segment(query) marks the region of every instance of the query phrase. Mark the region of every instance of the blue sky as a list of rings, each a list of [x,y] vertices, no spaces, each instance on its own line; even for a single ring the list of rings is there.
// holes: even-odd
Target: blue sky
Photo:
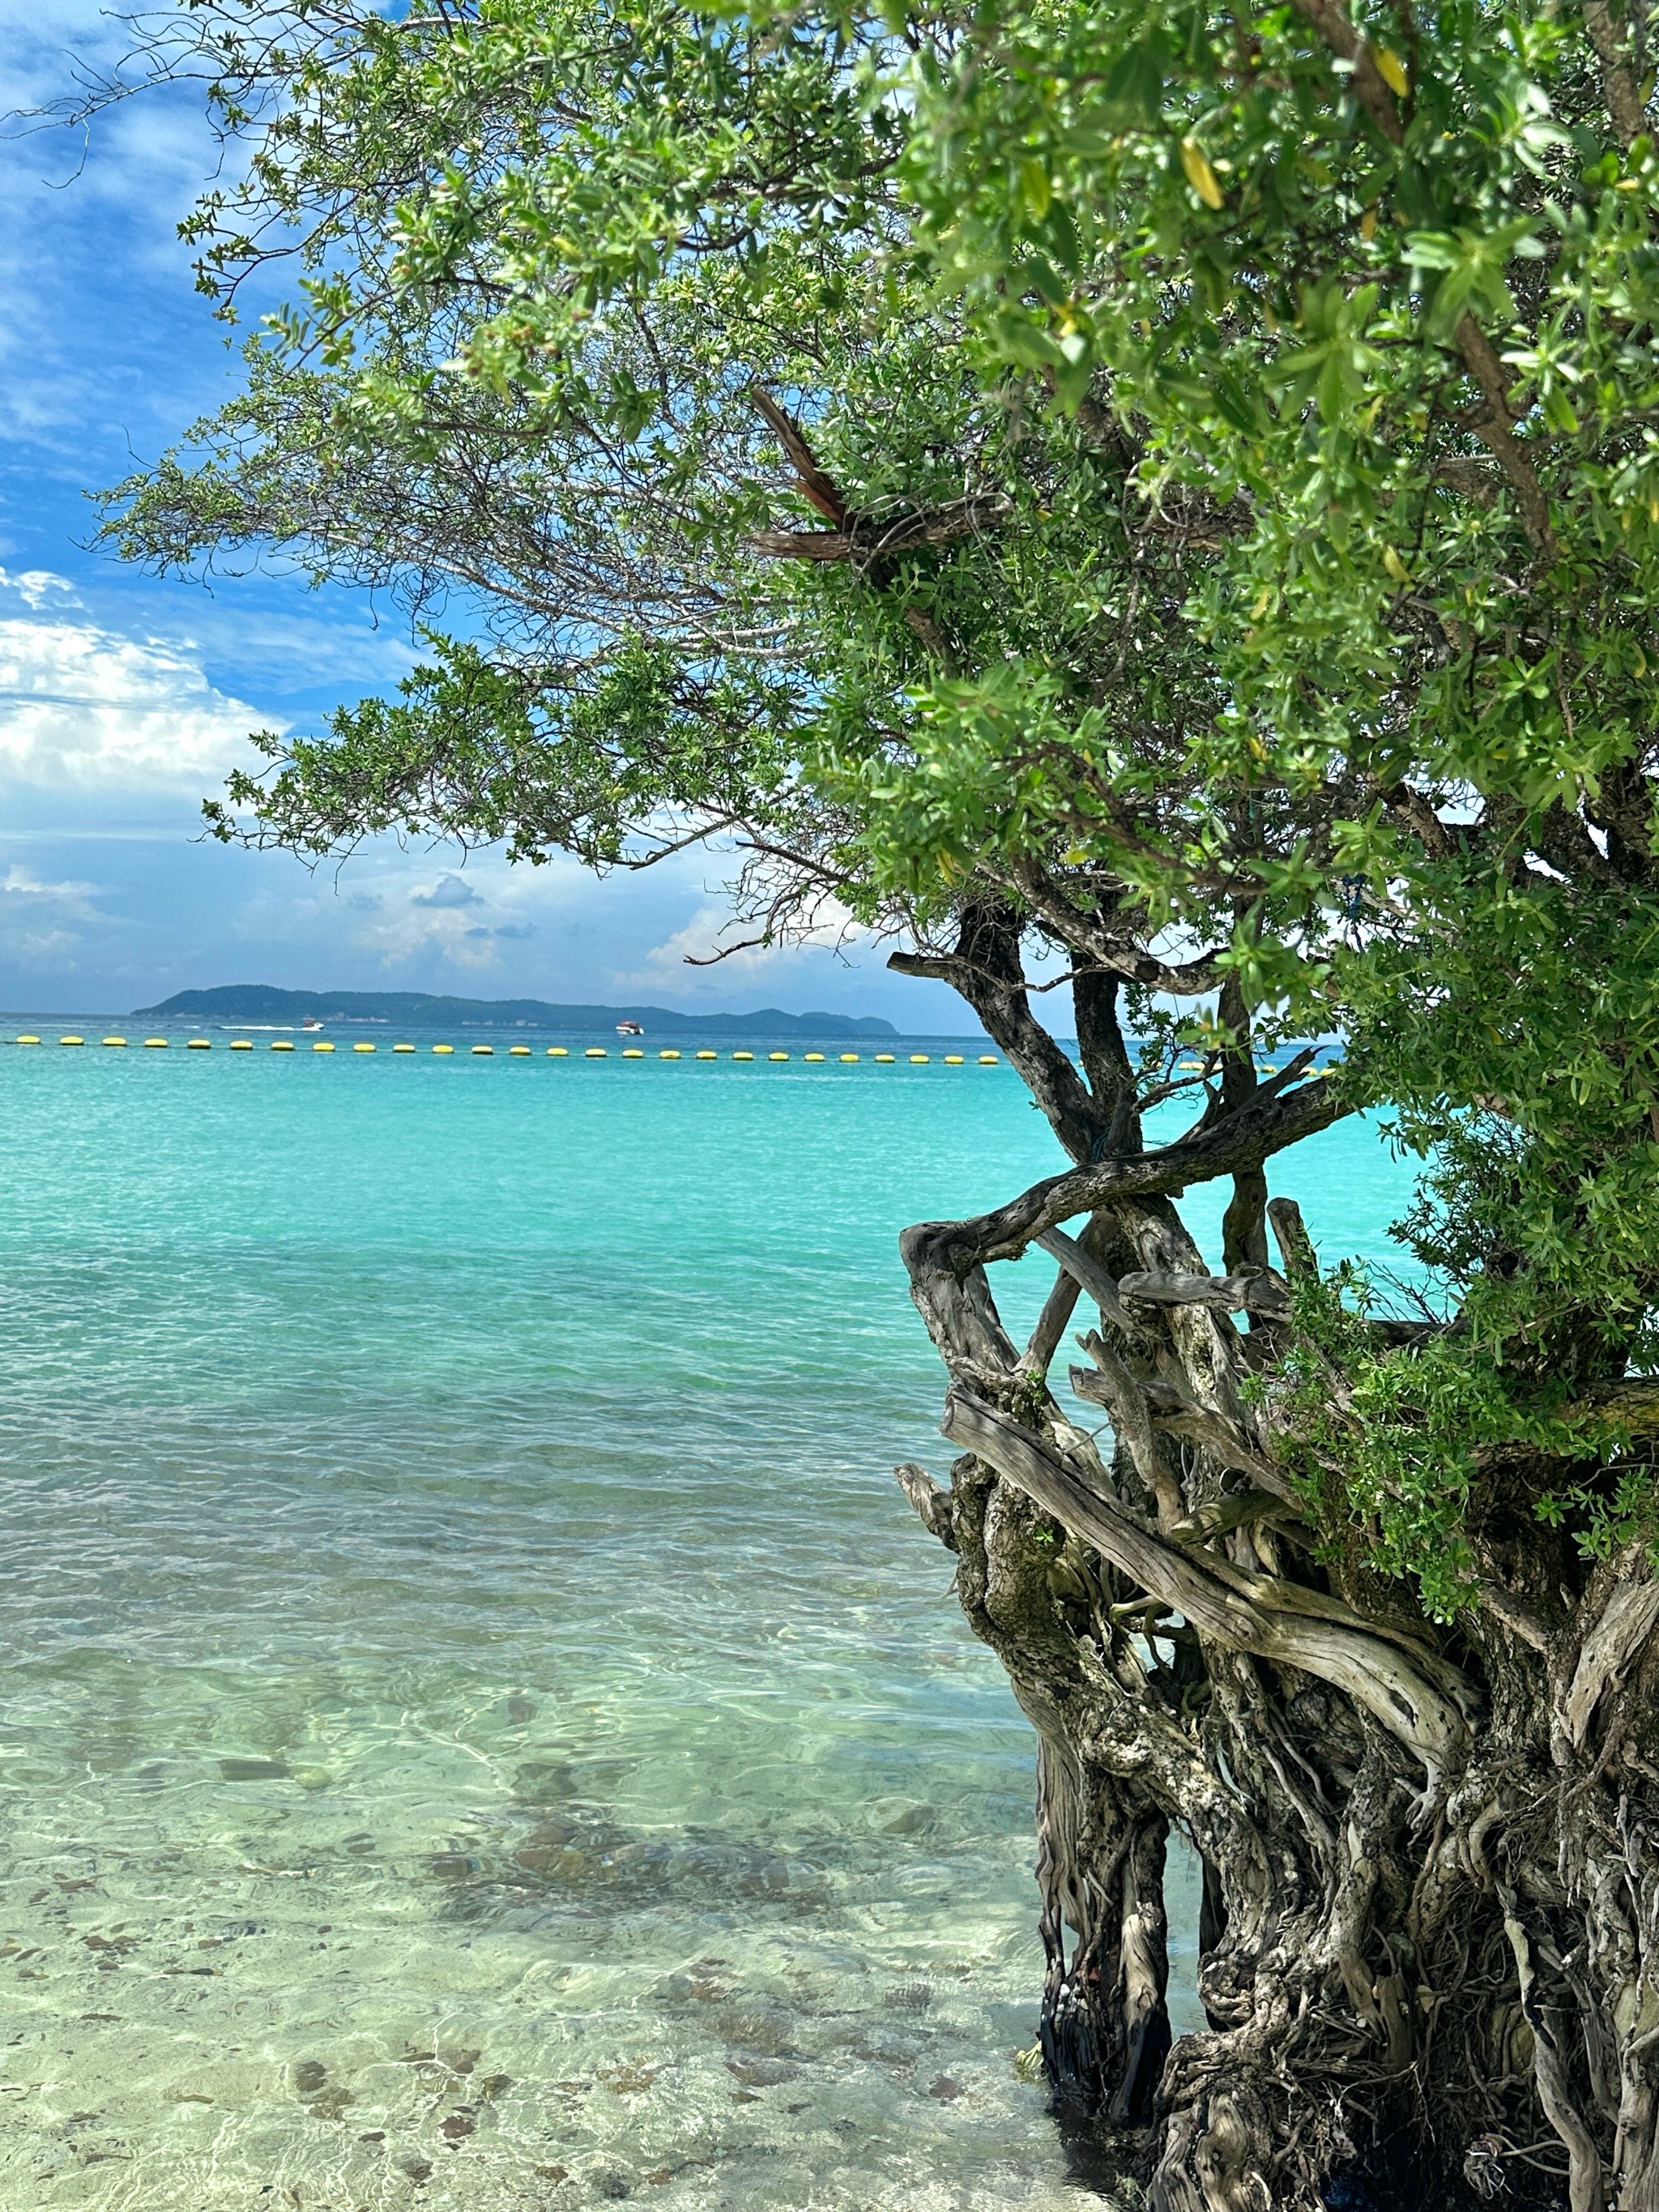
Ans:
[[[706,951],[722,916],[718,857],[690,856],[641,877],[596,883],[572,862],[510,869],[501,856],[376,844],[343,866],[310,872],[290,856],[236,852],[199,841],[200,804],[245,752],[249,730],[312,726],[330,706],[395,684],[411,656],[398,612],[348,590],[314,592],[276,574],[202,586],[146,578],[87,546],[95,519],[84,495],[153,459],[229,390],[237,368],[174,233],[216,158],[198,102],[185,88],[137,100],[100,121],[85,143],[58,130],[0,141],[0,1007],[118,1012],[187,988],[234,981],[667,1003],[705,1010],[763,1005],[880,1013],[908,1028],[962,1030],[965,1012],[945,988],[887,975],[878,949],[747,953],[711,972],[685,966],[684,953]],[[119,49],[119,27],[88,0],[37,0],[10,10],[0,70],[0,112],[27,107],[72,90],[76,64],[109,60]]]

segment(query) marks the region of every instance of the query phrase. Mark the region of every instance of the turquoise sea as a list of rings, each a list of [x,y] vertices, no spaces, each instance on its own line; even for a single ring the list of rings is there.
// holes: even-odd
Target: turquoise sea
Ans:
[[[939,1370],[907,1297],[895,1237],[907,1221],[979,1209],[1062,1164],[1013,1073],[904,1040],[896,1066],[823,1064],[643,1060],[549,1060],[460,1036],[454,1056],[351,1054],[287,1054],[183,1048],[64,1048],[44,1018],[40,1048],[0,1044],[0,1325],[8,1535],[0,1568],[0,2198],[9,2212],[355,2212],[409,2205],[503,2212],[635,2197],[655,2207],[976,2212],[1078,2202],[1060,2145],[1012,2056],[1031,2040],[1040,1971],[1031,1867],[1032,1743],[994,1661],[968,1634],[950,1590],[951,1562],[908,1513],[890,1470],[910,1456],[944,1474]],[[1326,1251],[1382,1251],[1407,1176],[1362,1126],[1330,1132],[1277,1164]],[[1035,1255],[995,1284],[1011,1321],[1029,1326],[1051,1275]]]

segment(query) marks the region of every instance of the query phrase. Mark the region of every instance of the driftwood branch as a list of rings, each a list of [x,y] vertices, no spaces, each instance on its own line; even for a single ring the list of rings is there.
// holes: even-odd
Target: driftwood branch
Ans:
[[[1342,1118],[1352,1110],[1322,1079],[1275,1097],[1257,1096],[1250,1104],[1210,1127],[1159,1151],[1091,1162],[1039,1182],[1007,1204],[986,1214],[956,1222],[915,1224],[903,1233],[900,1246],[914,1281],[939,1267],[960,1279],[974,1265],[1013,1256],[1065,1220],[1123,1200],[1179,1193],[1188,1186],[1261,1164],[1273,1154]]]
[[[1060,1266],[1020,1363],[1022,1370],[1039,1378],[1045,1376],[1069,1324],[1083,1287],[1076,1276],[1067,1267]]]
[[[1283,1503],[1296,1504],[1295,1492],[1285,1476],[1252,1442],[1239,1425],[1212,1408],[1203,1407],[1169,1382],[1143,1380],[1137,1384],[1146,1419],[1160,1429],[1188,1440],[1212,1452],[1224,1464],[1249,1475]],[[1074,1367],[1071,1371],[1072,1386],[1079,1395],[1105,1408],[1117,1427],[1115,1358],[1093,1333],[1080,1340],[1098,1372]]]
[[[1146,1493],[1156,1502],[1159,1528],[1168,1530],[1185,1516],[1185,1501],[1174,1470],[1163,1461],[1145,1389],[1136,1377],[1093,1332],[1085,1342],[1098,1372],[1072,1370],[1073,1387],[1108,1410],[1117,1440],[1127,1450]]]
[[[1248,1268],[1224,1276],[1171,1273],[1139,1272],[1124,1274],[1116,1285],[1121,1297],[1161,1305],[1201,1304],[1218,1312],[1245,1311],[1267,1317],[1281,1317],[1290,1310],[1286,1285],[1267,1271]]]
[[[957,1547],[952,1523],[951,1493],[934,1481],[925,1469],[909,1462],[895,1468],[896,1478],[905,1497],[930,1534],[933,1534],[948,1549],[955,1553]]]
[[[1454,1696],[1431,1685],[1422,1668],[1338,1601],[1291,1583],[1249,1573],[1214,1555],[1195,1556],[1121,1504],[1086,1486],[1059,1455],[1006,1415],[954,1389],[947,1400],[943,1433],[1018,1486],[1153,1596],[1175,1607],[1201,1634],[1243,1651],[1304,1670],[1342,1690],[1418,1757],[1436,1778],[1464,1756],[1469,1730]],[[1444,1662],[1429,1662],[1449,1684],[1462,1681]]]
[[[1598,1703],[1607,1692],[1617,1686],[1644,1650],[1659,1619],[1659,1580],[1622,1583],[1614,1589],[1599,1618],[1583,1639],[1579,1657],[1560,1709],[1560,1723],[1575,1750],[1583,1748]]]
[[[1032,1240],[1060,1262],[1062,1267],[1094,1301],[1108,1321],[1132,1342],[1139,1341],[1145,1333],[1121,1302],[1120,1287],[1107,1270],[1091,1256],[1082,1245],[1061,1230],[1051,1229]]]
[[[1280,1252],[1285,1274],[1291,1279],[1317,1275],[1317,1258],[1298,1206],[1289,1198],[1277,1197],[1267,1201],[1267,1216]]]

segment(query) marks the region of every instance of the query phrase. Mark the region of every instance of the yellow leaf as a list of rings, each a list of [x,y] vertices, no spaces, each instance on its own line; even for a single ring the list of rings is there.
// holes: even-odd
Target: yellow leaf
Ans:
[[[1213,169],[1195,141],[1189,137],[1182,140],[1181,146],[1182,162],[1188,181],[1206,205],[1218,211],[1224,204],[1222,191]]]
[[[1638,678],[1644,677],[1647,672],[1648,663],[1641,648],[1638,645],[1636,649],[1636,665],[1635,673]]]
[[[1046,216],[1052,201],[1052,186],[1043,162],[1034,157],[1028,157],[1019,163],[1019,175],[1022,196],[1032,220],[1039,222]]]
[[[1251,609],[1251,619],[1258,622],[1267,611],[1271,603],[1272,590],[1270,586],[1263,584]]]
[[[1411,580],[1408,571],[1398,553],[1391,547],[1385,547],[1382,556],[1382,565],[1391,578],[1403,586],[1408,586]]]
[[[1409,79],[1404,65],[1399,56],[1390,47],[1375,46],[1370,50],[1378,73],[1395,96],[1402,100],[1408,97],[1410,88]]]
[[[1374,238],[1377,226],[1378,214],[1377,204],[1374,203],[1363,212],[1360,225],[1361,237],[1368,243]]]

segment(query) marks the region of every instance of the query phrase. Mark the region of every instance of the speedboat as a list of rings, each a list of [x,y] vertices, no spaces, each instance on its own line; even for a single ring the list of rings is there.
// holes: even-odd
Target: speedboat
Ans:
[[[644,1035],[641,1024],[628,1018],[616,1024],[617,1034],[623,1036],[636,1036]]]

